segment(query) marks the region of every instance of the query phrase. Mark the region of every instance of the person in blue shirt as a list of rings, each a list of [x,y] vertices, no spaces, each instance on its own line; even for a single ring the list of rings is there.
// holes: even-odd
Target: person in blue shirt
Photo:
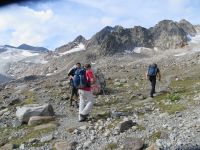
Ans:
[[[78,109],[78,89],[74,86],[73,79],[73,78],[77,69],[81,68],[81,64],[78,62],[79,63],[75,63],[77,64],[69,70],[68,75],[68,76],[70,80],[71,93],[70,100],[70,106],[73,106],[73,101],[75,101],[75,103]],[[75,96],[76,96],[76,99],[72,98]]]

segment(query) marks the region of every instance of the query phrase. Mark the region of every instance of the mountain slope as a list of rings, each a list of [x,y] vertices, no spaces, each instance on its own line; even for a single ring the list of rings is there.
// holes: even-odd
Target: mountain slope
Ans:
[[[50,51],[46,48],[42,47],[36,47],[25,44],[23,44],[17,47],[18,49],[29,50],[39,52],[46,52]]]
[[[94,52],[98,54],[103,56],[108,55],[112,55],[116,53],[122,53],[126,51],[133,51],[134,48],[141,47],[153,48],[156,47],[163,50],[165,49],[185,47],[190,39],[187,37],[191,36],[195,36],[197,33],[194,25],[185,20],[181,20],[180,22],[175,22],[171,20],[163,20],[154,26],[148,29],[140,26],[136,26],[132,28],[124,28],[120,26],[111,27],[107,26],[101,30],[91,37],[88,41],[81,37],[78,41],[76,39],[72,42],[57,48],[56,51],[59,52],[64,52],[69,50],[73,48],[78,44],[82,43],[85,45],[86,49]]]

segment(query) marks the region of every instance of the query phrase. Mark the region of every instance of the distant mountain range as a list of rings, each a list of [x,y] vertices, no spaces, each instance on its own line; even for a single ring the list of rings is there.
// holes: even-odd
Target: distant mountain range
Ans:
[[[6,45],[0,47],[0,52],[2,52],[6,51],[7,48],[12,48],[24,50],[28,50],[34,52],[46,52],[50,51],[46,48],[42,47],[36,47],[25,44],[23,44],[17,47],[14,46]]]
[[[60,47],[56,48],[56,52],[64,52],[76,47],[77,44],[83,43],[86,49],[94,52],[100,55],[111,55],[119,52],[123,52],[127,50],[131,51],[135,48],[138,47],[157,48],[163,50],[174,48],[178,48],[183,47],[187,44],[191,36],[195,36],[197,34],[196,27],[186,20],[184,19],[178,22],[170,20],[165,20],[161,21],[153,27],[147,29],[140,26],[136,26],[132,28],[123,28],[122,26],[118,26],[112,27],[108,26],[99,31],[88,40],[86,40],[83,36],[79,36],[73,41]]]
[[[0,74],[0,84],[4,83],[11,80],[11,78],[4,75]]]

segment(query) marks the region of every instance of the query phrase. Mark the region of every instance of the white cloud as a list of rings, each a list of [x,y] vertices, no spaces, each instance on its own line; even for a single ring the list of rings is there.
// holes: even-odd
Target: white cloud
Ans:
[[[200,4],[198,0],[144,0],[145,1],[137,0],[63,0],[51,1],[47,3],[31,3],[31,6],[27,5],[13,5],[4,8],[0,8],[0,44],[10,44],[17,46],[20,44],[25,43],[37,46],[42,46],[54,48],[73,40],[77,36],[81,34],[87,38],[90,38],[94,34],[104,27],[108,25],[110,26],[121,25],[125,27],[132,27],[136,25],[140,25],[146,27],[154,26],[157,22],[163,19],[171,19],[177,21],[183,18],[195,23],[200,21],[200,16],[196,13]],[[38,5],[33,7],[33,5]]]
[[[29,8],[27,7],[16,5],[12,5],[1,11],[0,12],[0,31],[5,33],[10,34],[10,36],[7,42],[8,43],[15,46],[25,43],[35,45],[41,44],[48,36],[49,26],[47,26],[50,21],[53,17],[53,11],[49,9],[41,11],[37,11]],[[5,31],[10,30],[11,30],[11,33]],[[2,43],[0,44],[4,44],[6,43]]]

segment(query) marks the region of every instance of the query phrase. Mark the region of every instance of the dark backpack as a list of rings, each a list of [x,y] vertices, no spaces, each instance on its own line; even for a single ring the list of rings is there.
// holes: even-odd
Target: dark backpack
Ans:
[[[157,74],[157,70],[158,70],[156,65],[150,65],[148,69],[148,76],[156,76]]]
[[[88,81],[87,80],[86,74],[86,70],[82,68],[78,69],[75,71],[75,74],[73,78],[73,83],[75,88],[80,89],[81,88],[90,87],[90,85]]]

